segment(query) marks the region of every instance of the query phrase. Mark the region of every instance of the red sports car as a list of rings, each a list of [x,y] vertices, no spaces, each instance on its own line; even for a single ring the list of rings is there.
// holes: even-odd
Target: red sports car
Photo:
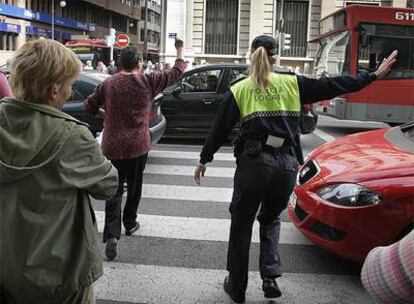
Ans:
[[[297,183],[288,208],[290,218],[296,227],[313,242],[329,251],[346,258],[357,261],[362,261],[370,250],[377,246],[390,244],[401,238],[414,228],[414,122],[402,126],[350,135],[323,145],[312,152],[299,172]]]

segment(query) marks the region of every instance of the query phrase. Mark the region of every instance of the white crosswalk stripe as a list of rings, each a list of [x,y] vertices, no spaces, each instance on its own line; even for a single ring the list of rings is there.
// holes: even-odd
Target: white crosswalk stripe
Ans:
[[[211,187],[193,186],[178,186],[151,184],[144,184],[143,189],[142,197],[145,198],[175,199],[180,200],[195,201],[218,202],[224,203],[228,204],[231,200],[233,190],[228,188]]]
[[[178,176],[193,176],[194,174],[195,166],[187,166],[165,165],[159,165],[147,164],[144,173],[149,174],[177,175]],[[213,177],[224,177],[231,178],[234,176],[235,170],[234,168],[214,167],[207,167],[206,178]]]
[[[141,228],[134,234],[138,236],[143,236],[169,238],[196,240],[219,241],[228,241],[230,225],[230,219],[224,219],[198,218],[151,215],[139,214],[138,218]],[[280,243],[285,244],[296,244],[311,245],[310,241],[300,234],[292,224],[288,222],[281,222],[281,236]],[[103,232],[104,220],[104,211],[95,211],[99,232]],[[252,242],[258,243],[260,242],[258,221],[254,223]]]
[[[200,158],[200,154],[199,152],[177,151],[167,151],[157,150],[153,150],[149,152],[149,157],[167,158],[184,159],[190,159],[199,160]],[[230,161],[234,161],[235,159],[233,153],[216,153],[214,156],[214,160]]]
[[[171,260],[148,259],[141,254],[143,248],[135,244],[144,244],[158,248],[154,244],[168,244],[173,241],[186,242],[197,248],[208,241],[207,246],[222,244],[211,251],[225,254],[224,249],[221,245],[228,242],[230,223],[230,219],[220,218],[204,218],[201,211],[191,209],[192,217],[180,215],[181,210],[174,210],[174,216],[162,213],[157,210],[149,210],[147,205],[147,214],[138,211],[138,217],[141,227],[131,238],[121,238],[119,251],[127,249],[132,251],[127,261],[117,259],[113,262],[104,262],[104,276],[95,283],[97,304],[116,303],[142,303],[155,304],[232,303],[222,289],[222,281],[227,274],[225,267],[219,268],[192,265],[186,266],[186,261],[191,254],[193,248],[183,249],[183,255]],[[219,187],[198,186],[183,177],[192,176],[199,157],[199,147],[195,147],[192,153],[187,146],[185,151],[179,151],[180,146],[171,146],[164,150],[165,145],[161,145],[149,153],[149,157],[156,161],[163,160],[163,164],[148,163],[145,172],[146,176],[153,176],[150,183],[143,186],[142,200],[174,201],[174,206],[185,203],[188,208],[199,203],[204,206],[227,209],[232,197],[233,189],[221,186],[220,180],[232,178],[235,172],[234,168],[215,166],[214,162],[208,166],[206,178],[213,179]],[[278,282],[284,296],[276,301],[281,304],[317,304],[339,303],[343,304],[370,303],[368,296],[363,290],[357,276],[331,274],[330,269],[308,273],[297,271],[287,271]],[[303,250],[304,256],[308,251],[318,249],[290,223],[281,221],[280,245],[286,248],[295,247],[296,252]],[[247,303],[270,303],[263,298],[260,274],[256,271],[249,271],[249,285],[246,295]],[[215,160],[234,162],[232,151],[216,153]],[[259,223],[255,221],[252,238],[252,246],[260,246]],[[105,212],[95,211],[99,232],[103,231]],[[300,256],[294,255],[290,256],[285,254],[281,260],[290,260],[290,265],[300,264]],[[159,175],[168,180],[181,177],[174,185],[156,183]],[[175,159],[194,161],[194,166],[173,164]],[[202,256],[199,261],[215,260],[213,256]],[[251,255],[251,264],[258,260],[258,256]],[[314,260],[314,263],[323,265],[325,261]],[[169,254],[159,256],[169,259]],[[150,251],[157,257],[157,251]],[[324,259],[327,255],[319,254]]]

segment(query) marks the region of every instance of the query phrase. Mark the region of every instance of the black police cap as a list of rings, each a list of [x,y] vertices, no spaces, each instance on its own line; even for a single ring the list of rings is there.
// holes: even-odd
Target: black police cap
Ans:
[[[251,51],[252,53],[258,48],[262,46],[266,49],[268,57],[269,56],[273,56],[277,54],[277,45],[276,41],[272,36],[266,35],[260,35],[256,37],[255,38],[251,45]]]

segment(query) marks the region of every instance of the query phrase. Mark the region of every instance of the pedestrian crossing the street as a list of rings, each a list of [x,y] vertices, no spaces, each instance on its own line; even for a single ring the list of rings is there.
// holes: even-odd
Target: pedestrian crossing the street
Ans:
[[[230,215],[228,209],[232,194],[235,162],[231,148],[223,148],[215,155],[215,159],[207,168],[206,176],[201,186],[196,185],[193,179],[193,171],[197,163],[201,147],[194,146],[162,145],[158,144],[150,151],[144,177],[143,195],[138,212],[138,217],[141,227],[134,235],[127,237],[123,233],[118,245],[118,257],[113,261],[104,263],[104,275],[95,284],[97,303],[101,304],[140,303],[189,303],[232,303],[221,287],[227,273],[226,266],[228,239],[230,227]],[[246,295],[246,303],[334,304],[360,304],[371,303],[368,296],[363,290],[359,278],[360,266],[332,255],[315,246],[299,232],[290,222],[285,211],[281,216],[280,254],[282,259],[284,274],[278,281],[284,296],[272,302],[263,298],[258,262],[259,258],[259,222],[255,222],[250,253],[249,284]],[[100,201],[93,201],[99,232],[103,230],[105,203]]]

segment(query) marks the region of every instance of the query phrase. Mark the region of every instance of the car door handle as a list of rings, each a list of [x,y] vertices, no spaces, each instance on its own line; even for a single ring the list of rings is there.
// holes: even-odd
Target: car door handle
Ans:
[[[205,105],[209,105],[214,103],[215,101],[215,99],[210,99],[206,98],[208,99],[202,99],[202,100]]]

